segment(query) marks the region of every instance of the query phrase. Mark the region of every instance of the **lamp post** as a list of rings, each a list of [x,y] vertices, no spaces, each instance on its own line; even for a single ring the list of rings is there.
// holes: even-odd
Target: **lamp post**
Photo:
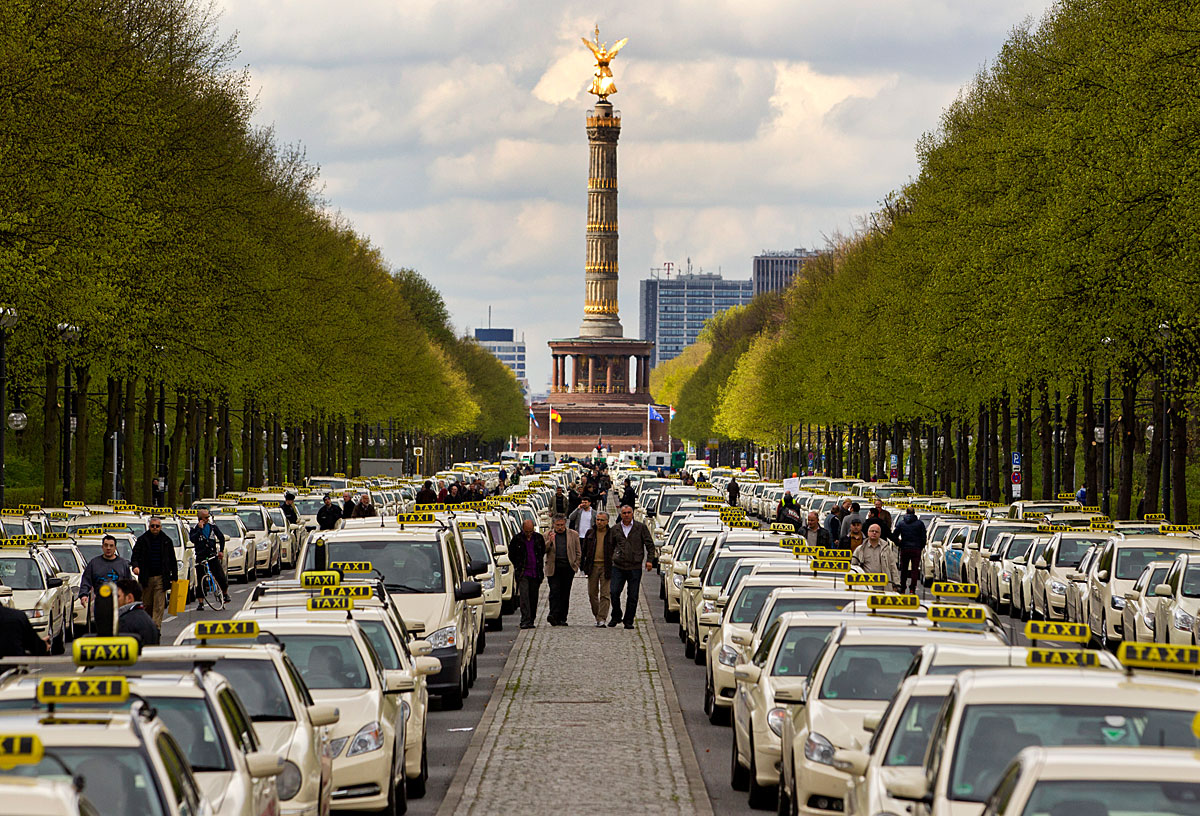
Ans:
[[[14,308],[7,306],[0,306],[0,417],[5,417],[7,423],[7,384],[6,361],[6,342],[9,329],[15,326],[18,319],[18,313]],[[5,451],[6,429],[0,427],[0,507],[4,507],[5,495]]]
[[[1111,366],[1106,364],[1106,376],[1103,401],[1102,422],[1103,432],[1101,441],[1103,445],[1102,476],[1102,512],[1110,517],[1110,447],[1109,432],[1110,428],[1111,372]],[[1107,352],[1112,342],[1112,338],[1106,337],[1101,340]]]
[[[80,339],[80,328],[68,323],[59,323],[57,329],[61,340],[67,348],[64,370],[62,449],[63,493],[63,501],[70,499],[72,469],[71,464],[71,456],[73,433],[72,421],[71,366],[70,348]]]
[[[1169,324],[1163,323],[1158,326],[1159,336],[1163,341],[1162,400],[1163,405],[1162,422],[1162,473],[1161,477],[1162,499],[1161,511],[1169,521],[1171,514],[1171,487],[1170,483],[1171,475],[1171,432],[1170,399],[1168,384],[1168,363],[1169,343],[1171,336],[1171,328]]]

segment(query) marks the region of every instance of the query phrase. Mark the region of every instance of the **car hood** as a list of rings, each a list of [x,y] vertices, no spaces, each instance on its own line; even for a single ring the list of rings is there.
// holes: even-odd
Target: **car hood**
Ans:
[[[234,773],[230,771],[214,771],[210,772],[194,772],[197,783],[212,806],[214,814],[236,813],[240,810],[235,807],[234,799],[239,797],[229,795],[231,790],[235,786]],[[230,810],[225,810],[227,805]]]
[[[811,700],[807,707],[807,718],[809,725],[809,731],[823,734],[835,747],[861,749],[869,743],[870,733],[862,728],[863,717],[872,714],[881,714],[887,706],[887,701],[860,700],[844,701],[823,699]]]
[[[406,622],[416,623],[420,622],[424,627],[424,636],[446,625],[457,622],[448,620],[453,597],[447,592],[440,593],[401,593],[391,594],[390,597]]]
[[[351,737],[366,724],[381,719],[379,691],[369,689],[361,690],[351,689],[310,689],[311,694],[315,702],[336,705],[340,711],[339,721],[330,728],[329,734],[331,739],[342,737]]]

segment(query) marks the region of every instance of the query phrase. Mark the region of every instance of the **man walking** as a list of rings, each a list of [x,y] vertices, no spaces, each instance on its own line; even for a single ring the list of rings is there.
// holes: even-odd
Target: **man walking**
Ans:
[[[294,525],[299,523],[299,517],[294,503],[296,497],[292,492],[288,491],[284,496],[285,501],[281,507],[282,512],[289,525]]]
[[[613,554],[612,537],[609,527],[609,517],[607,512],[597,511],[594,529],[582,540],[580,566],[588,580],[588,596],[596,627],[601,628],[605,627],[610,608],[609,585],[610,587]]]
[[[101,544],[101,554],[90,560],[86,566],[81,576],[78,596],[84,604],[90,604],[91,597],[98,587],[105,583],[115,583],[119,580],[134,577],[129,561],[118,555],[116,539],[111,535],[104,535]]]
[[[891,542],[881,536],[881,526],[879,521],[873,520],[867,525],[866,540],[853,550],[851,563],[861,567],[868,573],[881,573],[888,576],[888,590],[897,591],[900,584],[899,561],[896,546]]]
[[[625,629],[633,629],[640,587],[642,563],[647,571],[651,571],[656,553],[652,536],[644,523],[634,520],[634,512],[631,506],[626,505],[621,508],[619,525],[612,529],[613,551],[611,571],[610,598],[612,616],[607,624],[611,628],[623,621]],[[621,592],[628,585],[628,590],[623,617],[621,610]]]
[[[806,525],[800,532],[805,538],[805,543],[810,546],[820,547],[828,549],[832,548],[832,542],[828,530],[820,526],[818,514],[816,511],[809,511],[806,518]]]
[[[900,592],[905,592],[906,586],[910,587],[909,592],[916,594],[919,580],[922,551],[926,544],[927,530],[923,521],[916,515],[913,507],[908,507],[905,514],[896,522],[891,538],[899,547]]]
[[[172,583],[177,579],[177,563],[173,543],[163,531],[160,517],[153,516],[149,519],[147,531],[137,538],[130,561],[133,571],[142,587],[143,602],[148,608],[155,625],[161,628],[168,593]]]
[[[228,591],[228,581],[222,565],[225,543],[225,539],[221,530],[210,522],[208,509],[197,510],[197,525],[189,532],[189,540],[194,544],[197,567],[197,582],[203,570],[208,570],[213,576],[221,590],[226,604],[231,601]],[[197,612],[203,608],[203,596],[200,585],[196,587]]]
[[[581,552],[579,536],[574,530],[568,529],[565,516],[561,514],[554,514],[551,533],[546,545],[545,566],[544,570],[549,590],[549,604],[548,621],[551,626],[567,626],[571,586],[574,575],[580,564]]]
[[[578,534],[581,538],[585,537],[590,532],[594,525],[594,512],[591,500],[586,494],[581,500],[578,508],[571,514],[568,526]]]
[[[732,477],[727,486],[728,500],[729,505],[736,507],[738,504],[740,493],[740,487],[737,482],[736,477]]]
[[[795,505],[793,496],[789,491],[784,494],[776,515],[775,522],[783,524],[790,524],[794,532],[798,532],[803,528],[804,522],[799,508]]]
[[[848,514],[842,519],[841,523],[840,536],[844,538],[850,531],[852,523],[856,520],[862,523],[864,518],[861,514],[861,508],[859,502],[851,502]]]
[[[509,545],[509,557],[512,562],[516,578],[521,616],[520,629],[535,628],[538,594],[544,573],[544,563],[546,551],[546,543],[542,535],[535,531],[534,521],[526,518],[522,523],[522,531],[512,538]]]
[[[873,520],[878,520],[881,525],[881,534],[883,538],[890,539],[892,530],[892,517],[889,511],[883,508],[883,500],[876,498],[865,522],[868,524]]]
[[[323,497],[323,505],[318,511],[316,518],[319,530],[331,530],[335,528],[337,522],[341,517],[341,509],[340,505],[334,504],[330,494],[326,493]]]
[[[160,629],[146,612],[142,600],[142,587],[136,580],[123,579],[117,582],[118,624],[118,635],[131,635],[137,638],[141,646],[160,645]]]

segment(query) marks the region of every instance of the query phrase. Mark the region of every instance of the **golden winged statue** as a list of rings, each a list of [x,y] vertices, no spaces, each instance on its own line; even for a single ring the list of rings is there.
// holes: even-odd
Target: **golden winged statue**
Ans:
[[[611,50],[599,41],[599,29],[597,24],[594,33],[594,40],[590,41],[585,37],[581,38],[583,42],[593,54],[596,60],[596,71],[588,92],[595,95],[601,100],[605,100],[610,94],[615,94],[617,90],[610,67],[610,62],[627,42],[628,38],[622,39],[614,44]]]

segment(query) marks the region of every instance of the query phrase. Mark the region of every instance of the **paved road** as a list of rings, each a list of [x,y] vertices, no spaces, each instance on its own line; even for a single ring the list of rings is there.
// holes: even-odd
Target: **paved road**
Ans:
[[[440,711],[435,697],[427,726],[427,745],[429,753],[429,778],[426,795],[422,799],[409,801],[408,813],[423,816],[436,813],[460,764],[504,666],[517,634],[516,616],[505,616],[505,630],[488,632],[485,652],[478,657],[478,677],[462,709],[457,711]],[[164,618],[163,643],[172,643],[184,626],[197,620],[226,619],[242,608],[254,585],[230,584],[230,594],[233,600],[222,612],[205,611],[197,614],[192,605],[182,616]],[[280,577],[294,577],[294,572],[288,571]]]

